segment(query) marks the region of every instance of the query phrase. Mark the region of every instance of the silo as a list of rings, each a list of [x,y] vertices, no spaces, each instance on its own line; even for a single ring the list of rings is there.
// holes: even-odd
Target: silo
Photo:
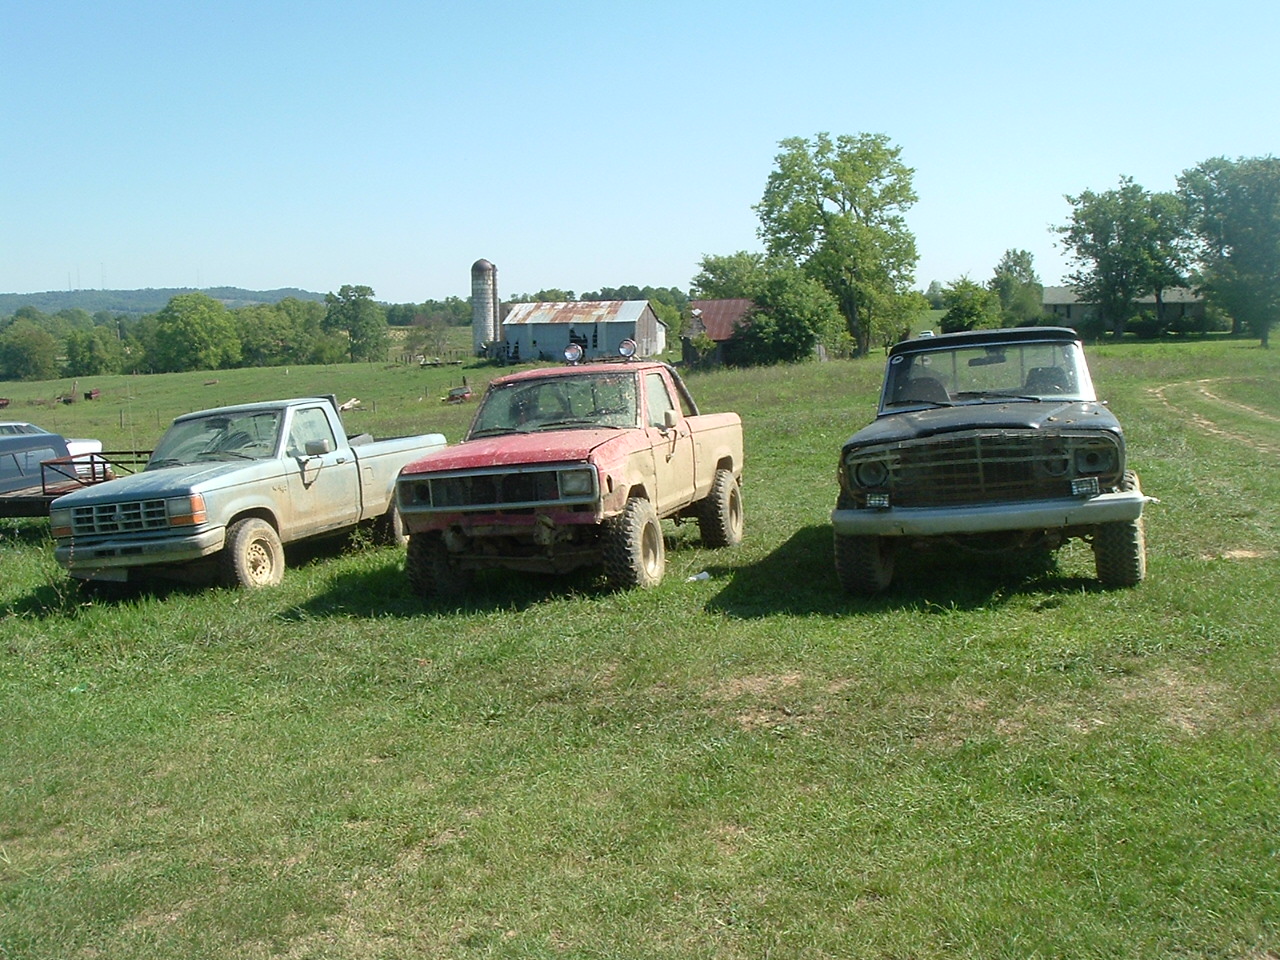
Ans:
[[[499,340],[499,306],[497,292],[496,267],[486,259],[480,259],[474,263],[471,269],[472,290],[471,299],[472,308],[473,350],[477,357],[485,352],[485,344]]]

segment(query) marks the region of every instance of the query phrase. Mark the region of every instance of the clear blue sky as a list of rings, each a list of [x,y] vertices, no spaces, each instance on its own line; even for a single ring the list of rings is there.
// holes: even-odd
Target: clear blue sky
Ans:
[[[300,287],[324,293],[347,283],[370,285],[380,301],[403,302],[469,295],[469,266],[481,256],[497,264],[500,294],[635,284],[688,288],[702,255],[760,249],[754,212],[783,137],[885,133],[914,172],[919,201],[907,214],[920,251],[917,287],[966,276],[984,282],[1006,249],[1030,249],[1043,282],[1059,283],[1066,263],[1050,229],[1070,215],[1063,194],[1112,189],[1125,174],[1149,190],[1173,190],[1178,173],[1208,158],[1280,154],[1280,6],[1270,0],[1057,2],[795,0],[784,2],[511,2],[208,0],[0,0],[0,292],[184,286]]]

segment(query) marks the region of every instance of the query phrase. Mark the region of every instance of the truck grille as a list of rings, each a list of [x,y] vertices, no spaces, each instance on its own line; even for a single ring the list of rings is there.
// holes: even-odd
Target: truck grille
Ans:
[[[515,509],[550,504],[581,504],[595,502],[595,491],[569,497],[561,494],[559,475],[564,468],[526,470],[496,470],[451,474],[411,479],[404,482],[402,489],[403,506],[407,509],[438,510],[488,510]]]
[[[169,524],[165,501],[161,499],[99,504],[76,507],[72,509],[72,534],[77,537],[127,533],[168,528]]]
[[[928,507],[1063,498],[1072,497],[1072,478],[1085,475],[1098,477],[1101,489],[1113,488],[1119,481],[1123,462],[1117,442],[1110,436],[1093,432],[1084,436],[1005,433],[970,431],[941,438],[935,437],[857,452],[847,460],[851,478],[854,465],[878,459],[888,468],[888,479],[879,489],[888,489],[895,507]]]

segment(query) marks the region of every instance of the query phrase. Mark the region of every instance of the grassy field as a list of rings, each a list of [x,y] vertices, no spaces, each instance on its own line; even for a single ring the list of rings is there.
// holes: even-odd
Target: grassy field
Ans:
[[[458,610],[427,609],[408,592],[400,551],[347,545],[292,551],[284,585],[271,591],[179,590],[109,602],[83,599],[58,570],[42,522],[0,521],[0,785],[0,959],[25,958],[787,957],[1223,957],[1280,958],[1280,352],[1231,343],[1091,348],[1095,381],[1121,419],[1148,494],[1149,581],[1134,590],[1099,591],[1087,547],[1073,543],[1049,570],[1024,571],[968,557],[921,558],[874,602],[841,596],[833,577],[829,520],[838,444],[873,415],[880,360],[694,375],[689,384],[706,410],[739,409],[747,429],[747,540],[737,551],[703,551],[694,526],[668,527],[668,578],[653,592],[610,594],[597,579],[486,575]],[[496,369],[343,366],[160,377],[101,378],[97,401],[41,404],[72,384],[4,384],[13,416],[116,446],[150,447],[172,414],[220,402],[323,392],[364,401],[347,423],[380,435],[440,430],[455,441],[471,411],[438,400],[464,374],[479,387]]]

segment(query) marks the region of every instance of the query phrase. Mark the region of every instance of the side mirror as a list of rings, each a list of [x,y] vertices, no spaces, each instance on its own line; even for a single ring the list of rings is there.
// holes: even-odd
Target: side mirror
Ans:
[[[307,441],[304,448],[306,455],[310,457],[321,456],[332,452],[333,448],[333,443],[329,438]]]
[[[676,427],[678,421],[677,412],[673,409],[667,409],[664,414],[664,420],[663,429],[668,431]]]

